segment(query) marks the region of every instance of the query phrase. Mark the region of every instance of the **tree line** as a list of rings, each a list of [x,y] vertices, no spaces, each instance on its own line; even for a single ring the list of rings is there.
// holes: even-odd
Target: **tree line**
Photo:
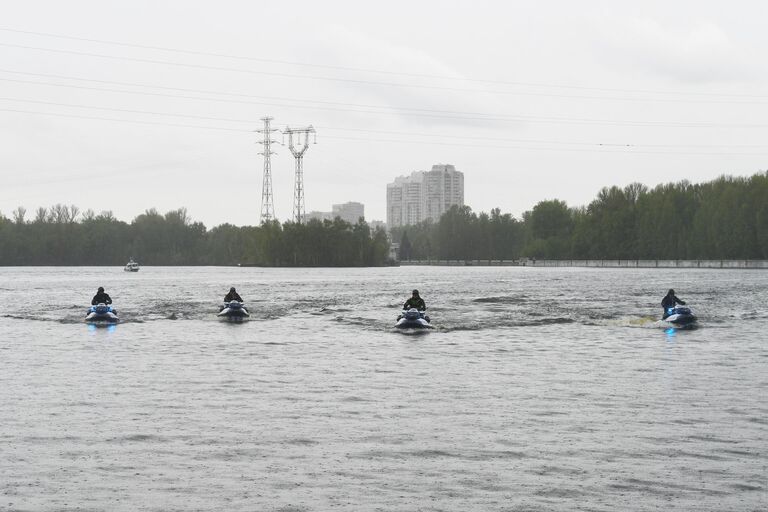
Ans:
[[[724,176],[706,183],[692,184],[687,181],[657,185],[653,190],[637,182],[622,188],[616,186],[603,188],[588,206],[570,208],[563,200],[542,200],[518,219],[497,209],[477,214],[468,207],[453,207],[436,222],[428,222],[392,230],[392,239],[400,242],[400,257],[405,260],[449,259],[456,260],[513,260],[521,258],[558,259],[768,259],[768,171],[745,178]]]
[[[390,239],[400,243],[401,260],[513,260],[523,258],[556,259],[768,259],[768,171],[744,178],[725,176],[706,183],[692,184],[687,181],[659,185],[651,189],[639,183],[603,188],[588,206],[570,207],[561,199],[543,200],[518,218],[497,208],[487,212],[475,213],[467,206],[453,207],[437,221],[392,229]],[[276,221],[258,226],[237,226],[225,224],[209,229],[199,222],[193,222],[184,208],[162,214],[151,208],[128,223],[116,219],[111,212],[80,211],[77,207],[58,204],[48,208],[39,208],[31,214],[20,206],[7,217],[0,213],[0,265],[122,265],[131,256],[148,265],[372,266],[387,264],[390,240],[382,229],[372,230],[362,219],[354,225],[339,219],[298,223]]]
[[[389,241],[383,229],[372,230],[362,219],[355,225],[337,218],[333,221],[310,221],[304,224],[271,222],[256,226],[221,225],[208,230],[201,222],[193,222],[184,207],[161,215],[156,209],[147,210],[129,223],[118,220],[109,210],[98,214],[90,210],[81,213],[78,207],[58,204],[48,208],[39,208],[30,216],[22,206],[13,211],[10,218],[0,214],[0,265],[124,265],[130,256],[145,265],[229,265],[296,266],[374,266],[386,264],[389,254]]]

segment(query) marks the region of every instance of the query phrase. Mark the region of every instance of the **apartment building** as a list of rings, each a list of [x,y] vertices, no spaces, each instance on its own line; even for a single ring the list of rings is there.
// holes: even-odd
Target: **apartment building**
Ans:
[[[387,224],[389,228],[407,225],[412,225],[427,220],[437,221],[453,205],[464,206],[464,175],[449,164],[438,164],[432,166],[431,171],[420,171],[414,172],[409,176],[402,176],[395,178],[394,182],[387,185]]]

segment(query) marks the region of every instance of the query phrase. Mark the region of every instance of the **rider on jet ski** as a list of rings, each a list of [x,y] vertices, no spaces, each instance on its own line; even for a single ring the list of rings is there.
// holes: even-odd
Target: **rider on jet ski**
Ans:
[[[239,302],[244,302],[243,300],[236,291],[235,287],[231,287],[228,294],[225,295],[224,302],[227,303],[234,300],[235,300]]]
[[[665,319],[670,316],[670,313],[668,312],[669,308],[674,308],[676,304],[685,305],[686,303],[677,297],[676,297],[674,289],[670,289],[665,297],[661,300],[661,305],[663,309],[663,315],[662,319]]]
[[[92,305],[97,305],[101,303],[108,305],[112,304],[112,300],[109,295],[105,292],[103,287],[98,287],[97,294],[93,297],[92,301]]]
[[[407,310],[411,308],[415,308],[419,311],[426,311],[426,306],[424,301],[419,295],[419,291],[415,289],[412,292],[412,297],[408,299],[405,303],[403,307],[404,310]]]

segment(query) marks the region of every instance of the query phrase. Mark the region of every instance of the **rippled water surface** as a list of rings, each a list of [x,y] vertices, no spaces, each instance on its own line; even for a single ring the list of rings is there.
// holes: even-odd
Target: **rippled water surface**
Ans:
[[[0,510],[223,511],[406,510],[438,511],[555,510],[634,511],[656,510],[757,511],[768,507],[768,271],[404,267],[372,269],[144,268],[135,275],[116,268],[0,268]],[[420,288],[437,329],[421,335],[393,331],[395,314],[413,286]],[[702,319],[697,330],[675,331],[658,322],[660,299],[673,286]],[[112,328],[90,328],[82,322],[86,305],[100,284],[111,294],[123,322]],[[239,325],[216,321],[216,305],[233,284],[251,308],[252,320]]]

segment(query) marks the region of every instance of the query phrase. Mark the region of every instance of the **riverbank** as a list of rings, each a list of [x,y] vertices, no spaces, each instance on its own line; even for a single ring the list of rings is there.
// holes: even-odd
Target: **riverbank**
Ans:
[[[511,266],[552,267],[620,268],[698,268],[721,269],[768,269],[768,260],[643,260],[639,259],[627,260],[578,260],[574,259],[560,260],[544,260],[522,259],[520,260],[422,260],[400,261],[400,265],[406,266]]]

